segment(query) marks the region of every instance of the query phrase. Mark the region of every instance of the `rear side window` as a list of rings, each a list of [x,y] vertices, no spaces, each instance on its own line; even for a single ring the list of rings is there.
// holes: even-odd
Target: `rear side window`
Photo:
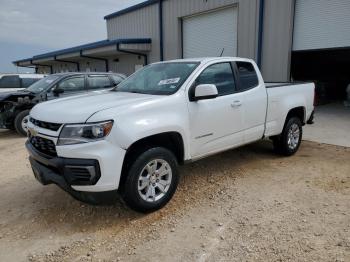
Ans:
[[[239,87],[239,91],[242,91],[250,89],[255,87],[258,86],[259,82],[258,77],[253,65],[251,63],[247,62],[236,62],[237,67],[238,71],[238,79],[240,83]]]
[[[0,80],[0,88],[20,88],[20,79],[18,75],[12,75],[10,76],[3,76]]]
[[[112,87],[112,84],[108,76],[106,75],[89,75],[88,80],[88,89],[100,89]]]
[[[210,66],[205,69],[197,79],[196,81],[196,85],[205,84],[212,84],[216,85],[218,92],[218,96],[222,96],[234,93],[235,91],[235,85],[233,73],[232,68],[230,63],[219,63]]]

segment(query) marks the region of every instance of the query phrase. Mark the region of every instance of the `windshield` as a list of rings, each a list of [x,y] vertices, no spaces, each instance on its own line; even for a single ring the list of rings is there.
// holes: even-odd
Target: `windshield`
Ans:
[[[156,95],[169,95],[175,93],[181,86],[186,80],[198,65],[200,63],[188,62],[175,62],[171,63],[164,63],[149,65],[138,71],[118,85],[118,86],[115,90],[117,91]]]
[[[55,81],[60,77],[56,75],[50,75],[36,82],[27,88],[26,90],[33,93],[39,93],[45,90]]]

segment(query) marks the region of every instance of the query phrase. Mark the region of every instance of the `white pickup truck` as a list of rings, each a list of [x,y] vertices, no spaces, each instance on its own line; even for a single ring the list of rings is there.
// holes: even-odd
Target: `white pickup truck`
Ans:
[[[95,204],[114,200],[118,192],[127,204],[136,211],[149,212],[162,208],[172,197],[179,182],[178,165],[199,159],[266,138],[271,139],[277,152],[287,156],[292,155],[298,150],[302,137],[302,125],[312,122],[314,107],[314,83],[290,84],[265,84],[257,66],[252,60],[239,58],[214,58],[192,59],[169,61],[148,65],[125,80],[114,90],[95,95],[84,95],[46,102],[39,104],[32,109],[28,126],[28,140],[26,144],[35,177],[44,185],[55,183],[79,200]]]

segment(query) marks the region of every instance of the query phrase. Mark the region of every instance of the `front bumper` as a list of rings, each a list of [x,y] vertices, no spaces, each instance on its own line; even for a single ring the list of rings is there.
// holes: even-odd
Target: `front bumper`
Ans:
[[[30,155],[30,161],[35,177],[44,185],[52,183],[56,184],[66,191],[101,192],[118,190],[125,150],[121,149],[106,141],[101,141],[93,143],[88,143],[76,145],[64,146],[56,146],[57,152],[57,157],[46,155],[36,149],[27,140],[26,147]]]
[[[26,143],[26,147],[30,155],[29,158],[34,174],[37,180],[44,185],[55,183],[65,190],[69,190],[73,186],[77,186],[96,185],[101,176],[99,163],[97,160],[89,159],[75,159],[56,157],[52,157],[39,152],[27,141]]]

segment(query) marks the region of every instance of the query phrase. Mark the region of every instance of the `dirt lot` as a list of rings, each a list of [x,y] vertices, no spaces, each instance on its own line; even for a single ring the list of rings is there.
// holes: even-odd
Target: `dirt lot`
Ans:
[[[204,261],[350,261],[350,148],[304,142],[296,157],[282,158],[272,153],[270,143],[266,141],[224,153],[181,168],[182,179],[174,199],[161,211],[147,215],[137,214],[118,203],[109,207],[94,207],[79,203],[53,185],[44,187],[36,182],[31,172],[23,144],[25,140],[8,131],[1,131],[0,136],[0,182],[2,186],[0,193],[0,261]]]

